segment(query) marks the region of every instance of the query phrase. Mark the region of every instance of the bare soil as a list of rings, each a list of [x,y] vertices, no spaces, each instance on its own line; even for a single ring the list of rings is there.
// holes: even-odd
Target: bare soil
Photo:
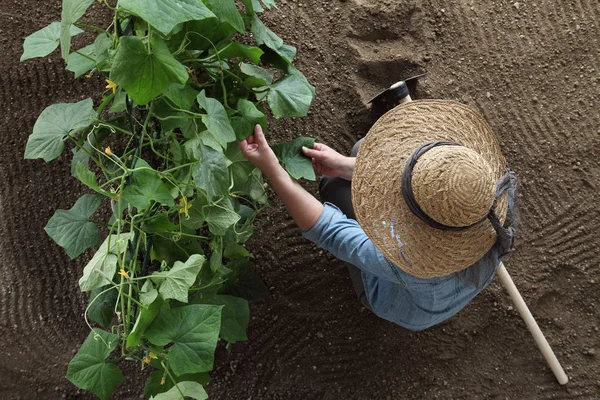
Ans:
[[[318,97],[307,118],[272,122],[272,143],[302,135],[311,136],[345,153],[373,122],[364,104],[367,99],[391,83],[427,71],[416,97],[454,99],[480,108],[498,135],[512,168],[519,173],[519,237],[516,250],[505,263],[571,379],[565,387],[558,385],[503,288],[497,280],[459,314],[440,326],[415,334],[369,314],[356,300],[344,265],[304,240],[277,198],[262,217],[250,245],[256,257],[256,268],[270,287],[271,299],[253,306],[248,342],[235,345],[230,353],[219,349],[212,383],[206,388],[213,399],[405,399],[441,398],[480,399],[600,399],[600,273],[599,226],[600,128],[600,2],[593,0],[482,1],[468,0],[278,0],[279,8],[265,13],[266,22],[299,50],[297,65],[317,88]],[[42,230],[56,208],[69,208],[84,189],[69,177],[69,156],[51,164],[23,160],[24,146],[39,112],[52,103],[77,101],[93,94],[104,84],[100,79],[73,79],[58,56],[19,64],[22,38],[60,17],[60,1],[6,0],[0,4],[0,121],[0,399],[91,399],[64,380],[67,364],[88,332],[82,317],[86,299],[76,287],[83,261],[70,261]],[[137,399],[144,382],[132,366],[114,399]],[[87,21],[100,24],[105,15],[97,4]],[[316,184],[305,184],[315,194]]]

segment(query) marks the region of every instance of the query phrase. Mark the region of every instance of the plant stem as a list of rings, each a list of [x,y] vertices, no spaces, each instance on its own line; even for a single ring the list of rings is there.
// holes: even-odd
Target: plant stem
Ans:
[[[76,27],[93,30],[101,33],[105,33],[108,35],[109,33],[105,30],[101,28],[94,26],[81,23],[76,23],[74,24]]]

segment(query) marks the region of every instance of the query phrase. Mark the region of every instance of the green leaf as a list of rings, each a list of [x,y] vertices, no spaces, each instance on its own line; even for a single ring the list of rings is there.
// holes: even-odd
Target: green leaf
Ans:
[[[311,159],[305,156],[302,152],[301,148],[304,146],[313,149],[315,140],[313,138],[303,137],[299,137],[293,140],[273,146],[272,148],[276,156],[286,169],[289,174],[295,179],[304,178],[310,180],[314,180],[316,179]]]
[[[190,110],[194,104],[194,103],[199,92],[188,85],[173,84],[166,89],[164,93],[177,107],[186,110]]]
[[[151,201],[155,201],[166,206],[172,206],[174,202],[168,187],[164,184],[159,176],[159,172],[154,170],[143,170],[133,172],[131,176],[131,183],[122,191],[122,198],[139,210],[143,210],[150,205]],[[137,160],[136,169],[141,168],[151,168],[144,160]]]
[[[235,0],[205,0],[206,2],[214,13],[219,19],[219,21],[228,23],[236,30],[243,35],[245,32],[245,27],[244,22],[241,15],[236,7]]]
[[[91,44],[79,50],[70,54],[67,59],[67,65],[66,69],[74,73],[76,78],[77,78],[91,70],[96,67],[95,45]]]
[[[146,330],[155,319],[159,312],[164,302],[161,298],[158,298],[147,306],[139,307],[139,314],[132,330],[127,338],[126,347],[128,349],[139,345]]]
[[[205,221],[208,223],[209,231],[215,235],[224,235],[230,227],[240,220],[240,216],[235,211],[229,201],[226,200],[219,203],[215,203],[208,206],[204,207]]]
[[[153,303],[158,296],[158,291],[154,287],[150,280],[146,280],[142,288],[140,295],[140,301],[143,306],[147,307]]]
[[[223,339],[232,344],[240,341],[244,341],[248,340],[247,335],[247,331],[249,320],[249,308],[247,300],[237,297],[225,295],[219,295],[216,297],[215,304],[224,306],[222,311],[220,335]]]
[[[120,37],[117,51],[114,57],[113,64],[110,74],[110,80],[123,87],[134,101],[139,105],[144,105],[162,93],[174,83],[185,84],[188,79],[187,69],[173,57],[164,40],[156,35],[152,37],[150,50],[141,38],[134,36]]]
[[[163,308],[154,322],[146,332],[147,339],[154,345],[163,346],[172,343],[172,346],[168,348],[168,361],[175,375],[210,371],[213,367],[214,353],[220,328],[221,312],[222,306],[208,305],[189,305],[171,310]]]
[[[146,221],[142,223],[142,230],[148,233],[173,232],[179,228],[176,225],[172,223],[168,216],[169,215],[165,212],[155,215],[151,217]]]
[[[144,388],[144,398],[150,398],[152,396],[169,391],[174,385],[173,381],[167,377],[164,384],[161,385],[162,378],[166,375],[164,371],[159,369],[153,372],[148,379]],[[187,374],[180,376],[176,376],[175,379],[178,382],[192,381],[203,385],[207,384],[210,380],[208,373],[198,373],[196,374]]]
[[[157,235],[154,236],[153,244],[151,252],[151,259],[160,262],[165,261],[168,265],[172,265],[177,261],[185,262],[189,258],[190,254],[204,254],[204,251],[197,238],[184,237],[180,237],[175,234],[171,236],[164,237]],[[175,246],[174,242],[178,243]]]
[[[112,40],[106,33],[100,33],[96,38],[94,42],[94,52],[96,60],[96,66],[99,70],[103,71],[110,68],[110,64],[108,62],[110,55],[109,51],[112,45]]]
[[[118,254],[122,254],[127,248],[127,241],[130,239],[131,233],[122,233],[119,240],[117,240],[118,235],[114,234],[107,237],[98,250],[83,270],[83,276],[79,279],[79,284],[81,291],[89,291],[107,284],[107,280],[105,276],[109,277],[109,283],[116,272]],[[98,271],[102,272],[102,274],[97,272]]]
[[[206,146],[200,143],[200,151],[203,159],[193,167],[193,175],[196,187],[205,191],[209,201],[213,201],[213,199],[221,197],[228,193],[229,181],[229,177],[226,159],[222,153]]]
[[[234,128],[238,140],[242,140],[253,134],[254,126],[259,123],[263,127],[267,127],[267,122],[264,113],[257,108],[254,103],[244,99],[240,99],[237,105],[237,109],[240,116],[232,117],[232,125]]]
[[[262,2],[267,9],[269,9],[273,7],[277,7],[275,3],[275,0],[262,0]]]
[[[256,86],[266,86],[271,84],[273,80],[274,74],[272,71],[251,64],[241,63],[240,68],[241,72],[251,77],[256,78],[254,82]]]
[[[216,275],[217,271],[222,268],[223,244],[223,237],[214,235],[209,245],[211,250],[210,261],[210,268],[213,275]]]
[[[53,160],[60,156],[64,150],[64,146],[63,142],[66,137],[74,134],[86,128],[96,120],[97,115],[93,108],[93,103],[91,99],[86,99],[77,103],[61,103],[52,105],[43,110],[35,123],[32,134],[28,140],[25,151],[25,158],[30,159],[41,158],[48,162]]]
[[[51,24],[41,29],[26,37],[23,43],[23,53],[20,59],[21,62],[30,59],[40,57],[44,57],[50,54],[58,47],[60,38],[60,22],[52,22]],[[82,30],[74,26],[71,26],[69,33],[71,37],[83,32]]]
[[[104,190],[97,184],[96,175],[88,169],[81,163],[77,163],[75,171],[75,177],[88,187],[93,190],[100,194],[110,197],[115,197],[109,192]]]
[[[202,117],[202,121],[207,128],[219,143],[228,143],[236,140],[236,135],[231,125],[226,111],[223,105],[217,100],[213,98],[207,97],[204,90],[197,95],[197,100],[200,106],[206,111],[207,115]]]
[[[95,224],[88,219],[94,214],[101,202],[101,197],[96,195],[86,194],[80,198],[70,210],[57,210],[49,221],[44,229],[51,238],[60,246],[64,248],[68,256],[73,260],[87,249],[97,244],[98,240],[98,230]]]
[[[217,51],[219,51],[220,59],[239,58],[246,58],[257,64],[260,63],[260,59],[264,52],[263,50],[258,47],[251,46],[245,45],[241,43],[233,41],[227,41],[223,42],[217,46]]]
[[[259,18],[255,15],[252,21],[251,29],[256,41],[260,45],[264,45],[276,52],[289,63],[291,63],[296,53],[296,49],[291,46],[285,45],[281,38],[262,23]]]
[[[235,242],[229,242],[225,247],[223,255],[227,258],[232,259],[236,259],[240,258],[249,257],[253,258],[252,254],[243,246]]]
[[[262,174],[259,169],[246,160],[238,146],[237,143],[231,143],[228,147],[225,154],[230,162],[229,168],[233,179],[233,183],[232,192],[240,192],[247,195],[252,199],[264,205],[267,200],[267,195],[263,185],[263,181]]]
[[[194,32],[199,34],[189,34],[187,35],[190,42],[190,48],[197,50],[207,50],[214,51],[213,44],[225,41],[230,40],[237,31],[228,23],[222,23],[215,17],[197,21],[191,21],[186,23],[185,26],[187,32]]]
[[[166,392],[157,395],[151,398],[151,400],[183,400],[186,398],[192,398],[198,400],[203,400],[208,399],[208,396],[204,389],[202,385],[196,382],[190,381],[184,381],[178,383],[173,387]]]
[[[60,36],[61,54],[63,59],[67,59],[70,52],[71,44],[71,37],[72,25],[80,19],[85,13],[89,7],[95,0],[62,0],[62,7],[60,31]]]
[[[106,285],[92,290],[90,294],[90,304],[88,310],[88,317],[106,329],[110,324],[114,316],[114,309],[118,294],[118,291],[110,285]],[[110,288],[112,290],[106,290]]]
[[[110,108],[109,107],[109,112],[114,113],[118,113],[122,112],[126,110],[126,101],[127,93],[121,89],[119,88],[118,88]]]
[[[91,392],[103,400],[107,399],[118,384],[122,382],[123,376],[119,368],[115,364],[105,362],[106,358],[114,351],[118,343],[118,336],[99,329],[93,329],[73,359],[69,362],[66,378],[71,382],[78,387]]]
[[[268,94],[268,102],[273,114],[276,118],[287,117],[302,117],[307,115],[309,108],[315,97],[315,90],[314,86],[310,85],[304,76],[298,70],[288,75],[269,86],[270,90]]]
[[[192,205],[188,211],[188,217],[181,220],[182,224],[187,227],[191,229],[201,229],[205,222],[203,210],[203,206],[206,202],[202,199],[199,198],[192,201],[191,204]]]
[[[159,31],[167,37],[175,27],[177,25],[186,21],[207,19],[215,16],[201,1],[195,0],[119,0],[118,7],[127,11],[140,17]]]
[[[151,275],[151,278],[154,283],[159,285],[158,289],[163,299],[174,299],[183,303],[187,303],[188,299],[188,290],[193,285],[200,270],[205,261],[205,257],[201,255],[195,254],[190,256],[188,260],[184,263],[177,261],[169,271],[161,272],[156,272]]]
[[[243,298],[247,300],[250,304],[258,302],[268,298],[269,294],[269,290],[260,277],[254,271],[248,259],[239,259],[227,264],[227,267],[232,271],[220,292],[221,293]]]

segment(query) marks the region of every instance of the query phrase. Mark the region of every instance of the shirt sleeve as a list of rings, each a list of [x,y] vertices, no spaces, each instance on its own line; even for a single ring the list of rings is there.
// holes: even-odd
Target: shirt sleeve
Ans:
[[[335,205],[325,202],[323,212],[313,227],[307,231],[303,232],[303,236],[315,243],[319,247],[325,249],[339,259],[352,264],[364,271],[389,281],[404,284],[398,268],[392,263],[379,251],[368,237],[357,221],[347,218]]]

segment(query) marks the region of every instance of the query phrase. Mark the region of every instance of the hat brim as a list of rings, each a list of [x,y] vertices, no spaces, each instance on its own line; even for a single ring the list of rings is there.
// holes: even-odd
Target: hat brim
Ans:
[[[389,260],[403,270],[415,276],[425,278],[444,276],[471,266],[485,254],[496,241],[496,233],[488,219],[464,231],[445,231],[433,228],[423,222],[410,211],[402,196],[401,179],[407,158],[420,146],[426,143],[439,140],[453,141],[477,152],[490,164],[497,179],[502,177],[507,167],[496,136],[482,116],[472,108],[453,101],[435,100],[410,101],[385,113],[370,129],[359,149],[352,181],[352,201],[357,220],[367,235]],[[496,211],[501,221],[505,220],[507,209],[507,194],[498,199]]]

